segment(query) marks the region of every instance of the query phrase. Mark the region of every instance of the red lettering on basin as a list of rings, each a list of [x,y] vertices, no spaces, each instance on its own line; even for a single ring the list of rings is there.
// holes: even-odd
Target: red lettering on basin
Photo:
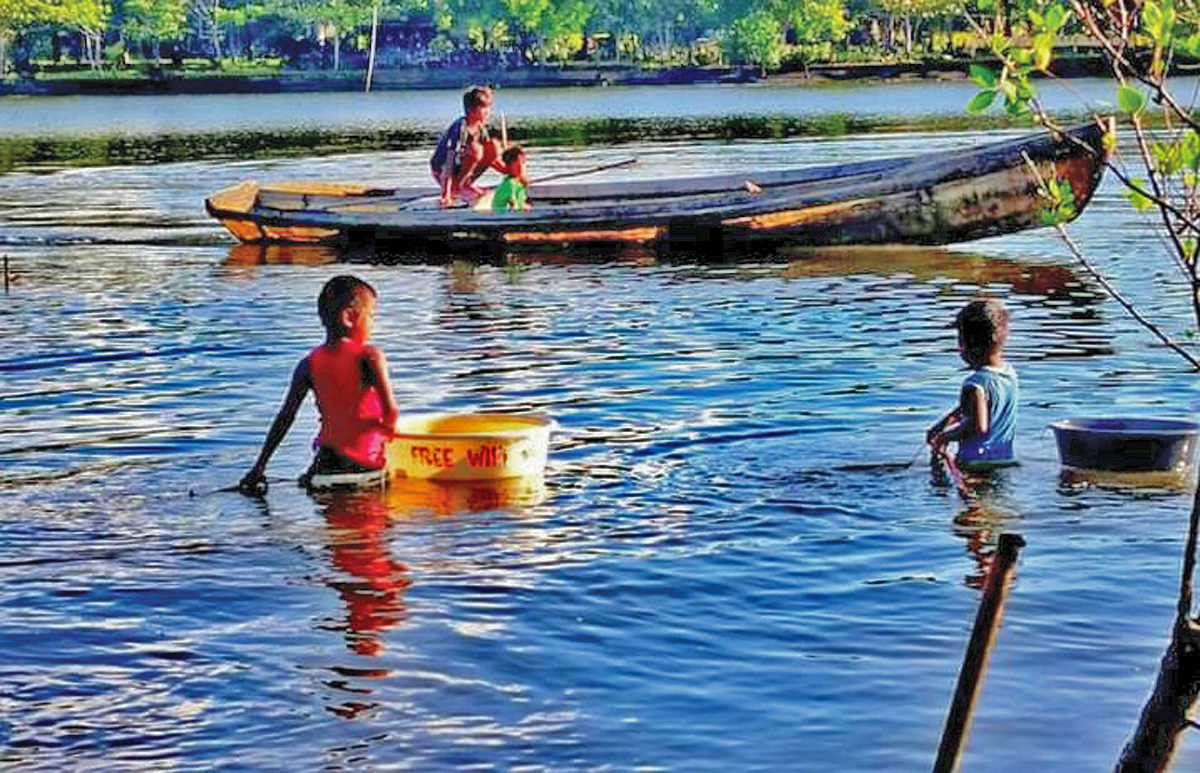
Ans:
[[[412,445],[410,451],[410,456],[416,462],[423,465],[444,468],[454,466],[453,448],[449,447],[423,446]]]
[[[484,445],[471,449],[467,449],[468,464],[472,467],[500,467],[507,464],[507,452],[504,446],[499,444]]]

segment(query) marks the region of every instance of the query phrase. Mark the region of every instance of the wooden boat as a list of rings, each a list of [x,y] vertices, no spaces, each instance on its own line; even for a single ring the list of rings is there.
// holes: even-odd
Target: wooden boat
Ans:
[[[482,212],[466,207],[440,208],[432,185],[427,188],[381,189],[339,184],[246,182],[215,194],[205,201],[208,211],[244,242],[384,242],[422,240],[522,246],[635,243],[699,248],[760,241],[778,241],[810,246],[877,244],[949,244],[1042,226],[1046,199],[1039,192],[1039,180],[1067,180],[1075,193],[1075,214],[1082,211],[1100,181],[1105,161],[1104,127],[1091,123],[1056,136],[1046,133],[989,143],[962,150],[801,169],[680,179],[534,184],[531,188],[532,211],[524,212]]]

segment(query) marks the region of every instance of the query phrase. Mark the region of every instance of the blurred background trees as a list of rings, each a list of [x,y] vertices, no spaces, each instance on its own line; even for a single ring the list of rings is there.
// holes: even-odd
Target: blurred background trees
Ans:
[[[192,65],[236,69],[241,62],[272,60],[281,66],[332,70],[364,67],[374,19],[378,19],[378,50],[381,66],[528,66],[583,62],[651,66],[754,64],[767,70],[794,69],[814,60],[879,61],[940,55],[954,49],[953,26],[961,0],[0,0],[0,66],[7,72],[52,71],[56,68],[180,67],[187,60]]]

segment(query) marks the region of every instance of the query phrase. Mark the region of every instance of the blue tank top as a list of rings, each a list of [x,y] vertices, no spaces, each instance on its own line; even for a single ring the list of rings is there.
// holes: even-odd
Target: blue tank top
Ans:
[[[989,411],[989,430],[987,435],[961,439],[956,460],[961,464],[998,464],[1015,462],[1013,444],[1016,426],[1017,406],[1019,393],[1017,376],[1011,365],[1006,364],[999,369],[986,366],[971,373],[964,381],[963,387],[979,386],[985,394]]]

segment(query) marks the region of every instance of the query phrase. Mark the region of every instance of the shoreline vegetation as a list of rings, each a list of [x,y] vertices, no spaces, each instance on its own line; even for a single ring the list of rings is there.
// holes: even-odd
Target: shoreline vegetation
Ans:
[[[944,57],[905,61],[881,62],[815,63],[800,69],[767,73],[754,65],[661,66],[655,67],[608,64],[576,64],[482,68],[438,66],[407,66],[375,71],[371,77],[370,90],[459,89],[475,82],[510,88],[639,86],[758,83],[807,85],[833,81],[942,80],[967,80],[972,65],[997,66],[993,58]],[[15,96],[263,93],[336,91],[347,92],[366,90],[367,71],[347,68],[334,71],[275,67],[225,67],[215,62],[205,62],[205,66],[144,66],[119,70],[49,69],[0,80],[0,96]],[[1109,66],[1102,56],[1092,53],[1072,53],[1057,58],[1051,71],[1056,77],[1102,77]]]

